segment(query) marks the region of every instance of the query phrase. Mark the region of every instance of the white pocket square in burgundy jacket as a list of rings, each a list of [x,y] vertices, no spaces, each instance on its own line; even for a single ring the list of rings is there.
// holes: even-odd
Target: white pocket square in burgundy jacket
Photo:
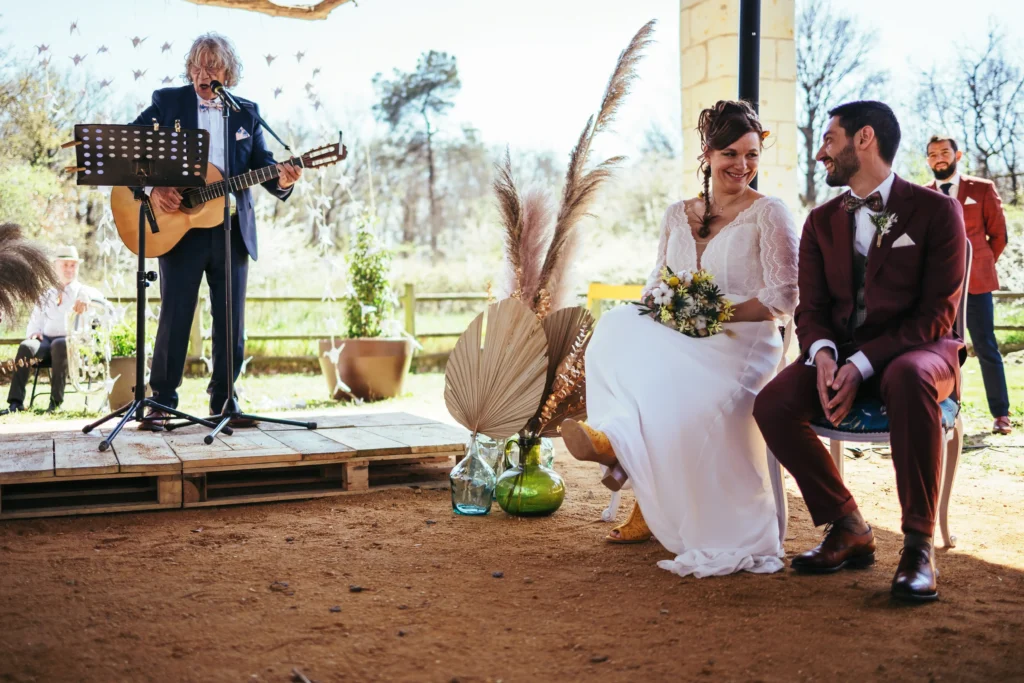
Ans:
[[[908,234],[904,233],[893,244],[893,248],[898,248],[903,247],[914,246],[916,244]]]

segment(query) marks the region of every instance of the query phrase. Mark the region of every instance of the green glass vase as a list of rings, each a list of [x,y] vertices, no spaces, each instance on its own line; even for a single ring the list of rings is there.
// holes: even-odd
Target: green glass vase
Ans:
[[[554,471],[542,464],[542,448],[539,439],[525,444],[520,439],[519,448],[519,465],[505,471],[498,480],[495,490],[495,497],[502,510],[511,515],[528,517],[550,515],[560,507],[565,497],[565,487],[563,479]]]

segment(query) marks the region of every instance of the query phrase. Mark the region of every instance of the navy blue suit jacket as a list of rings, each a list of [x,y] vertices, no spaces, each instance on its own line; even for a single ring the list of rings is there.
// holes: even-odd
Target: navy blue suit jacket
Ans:
[[[252,109],[258,111],[257,104],[240,97],[235,98],[243,105],[240,112],[231,112],[228,119],[230,174],[234,176],[278,163],[267,148],[262,128],[253,115]],[[150,125],[155,118],[162,127],[171,127],[177,119],[183,128],[194,129],[198,127],[198,96],[191,85],[162,89],[154,91],[151,105],[139,115],[132,125]],[[251,190],[247,189],[235,193],[239,223],[244,243],[251,258],[256,261],[258,254],[257,236]],[[282,200],[287,199],[294,186],[284,190],[280,189],[276,178],[262,184],[267,190]],[[250,135],[242,140],[236,140],[236,134],[240,127]]]

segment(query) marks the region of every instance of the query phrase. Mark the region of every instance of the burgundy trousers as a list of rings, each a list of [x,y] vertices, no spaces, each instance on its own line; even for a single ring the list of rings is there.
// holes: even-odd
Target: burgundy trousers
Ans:
[[[902,531],[932,535],[935,525],[941,477],[942,450],[945,446],[939,404],[954,392],[957,372],[943,357],[921,346],[896,357],[882,372],[862,384],[859,395],[877,395],[886,407],[890,425],[890,443],[902,513]],[[817,391],[817,369],[800,359],[786,368],[762,390],[755,401],[754,416],[770,450],[796,481],[816,526],[832,522],[856,509],[857,505],[842,480],[829,452],[810,426],[811,421],[824,415]]]

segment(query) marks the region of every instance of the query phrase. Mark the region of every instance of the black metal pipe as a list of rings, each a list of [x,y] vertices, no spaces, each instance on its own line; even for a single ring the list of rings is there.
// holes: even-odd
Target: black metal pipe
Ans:
[[[748,101],[753,107],[755,111],[759,111],[759,71],[761,12],[761,0],[740,0],[739,31],[739,60],[738,95],[739,99]],[[757,189],[757,180],[756,175],[750,184],[753,189]]]

